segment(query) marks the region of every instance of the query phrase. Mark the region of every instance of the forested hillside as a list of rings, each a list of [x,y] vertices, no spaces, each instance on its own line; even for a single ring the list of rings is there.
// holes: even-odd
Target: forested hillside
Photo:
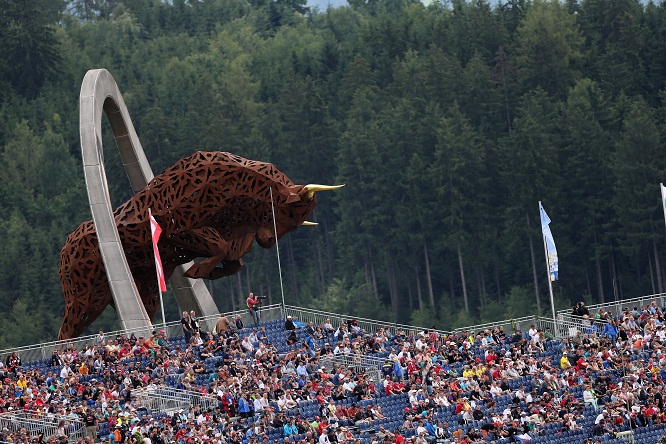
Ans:
[[[64,304],[57,274],[58,255],[67,234],[90,217],[82,172],[78,131],[78,96],[81,79],[89,68],[107,68],[117,80],[155,173],[196,150],[223,150],[274,163],[297,183],[348,184],[339,191],[322,194],[314,218],[321,226],[299,230],[280,241],[286,303],[449,329],[460,325],[550,310],[537,201],[541,200],[549,214],[560,261],[559,281],[554,286],[559,308],[581,299],[593,302],[665,291],[666,241],[659,186],[666,176],[666,5],[626,0],[504,1],[492,6],[485,1],[422,4],[415,0],[349,0],[349,6],[317,12],[308,10],[305,0],[0,0],[0,306],[0,347],[55,338]],[[249,289],[281,301],[276,252],[255,247],[240,275],[208,283],[221,309],[241,307]],[[132,193],[107,130],[105,160],[115,206]],[[109,310],[93,327],[113,328],[116,320]],[[167,318],[178,318],[174,300],[167,296]]]

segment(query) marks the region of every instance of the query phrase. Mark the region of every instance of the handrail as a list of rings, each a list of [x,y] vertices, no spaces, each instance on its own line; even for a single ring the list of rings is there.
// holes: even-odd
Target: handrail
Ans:
[[[216,396],[205,394],[195,391],[185,390],[164,386],[159,386],[153,389],[143,388],[133,391],[133,397],[136,403],[153,410],[161,412],[167,412],[183,408],[189,408],[193,406],[200,406],[206,409],[210,408],[214,408],[219,404]]]
[[[338,324],[350,319],[356,320],[361,328],[367,331],[375,331],[380,328],[386,328],[394,331],[401,330],[414,335],[425,330],[432,331],[429,328],[393,322],[376,320],[330,312],[309,308],[305,308],[288,305],[272,304],[261,308],[262,314],[262,320],[284,319],[288,314],[305,323],[312,321],[318,325],[323,324],[326,318]],[[9,348],[0,351],[0,357],[5,356],[9,353],[16,352],[20,354],[23,360],[35,360],[49,358],[55,349],[62,349],[72,346],[80,350],[87,345],[95,345],[97,335],[88,335],[74,339],[54,341],[33,345]],[[526,316],[458,328],[452,331],[433,330],[440,335],[445,336],[453,334],[458,334],[464,331],[475,332],[502,326],[506,332],[512,331],[514,326],[524,330],[526,325],[537,324],[543,324],[543,318],[536,316]],[[582,319],[565,310],[559,310],[557,324],[562,324],[560,328],[553,323],[553,332],[558,333],[558,338],[566,334],[566,330],[582,324]],[[601,307],[613,307],[630,305],[635,302],[641,301],[641,305],[646,302],[659,301],[662,305],[666,298],[666,293],[661,293],[609,303],[592,305],[588,307],[591,311]],[[180,321],[172,321],[163,326],[155,325],[155,329],[165,329],[168,337],[181,335],[181,326]],[[199,318],[202,328],[207,331],[212,331],[219,316],[215,315]],[[143,328],[133,330],[119,330],[105,333],[105,337],[109,339],[145,331]],[[224,313],[227,316],[241,315],[244,323],[250,325],[252,319],[247,309],[242,309]]]
[[[632,298],[606,302],[587,306],[590,312],[597,311],[601,308],[611,311],[616,315],[620,314],[621,308],[625,307],[639,306],[650,303],[654,301],[657,302],[658,306],[663,308],[666,301],[666,293],[655,293],[657,294],[645,295]],[[570,309],[565,309],[563,310],[558,310],[556,314],[572,314]],[[614,311],[607,309],[614,308]]]
[[[519,327],[527,323],[535,324],[537,317],[535,316],[523,316],[525,317],[514,318],[480,324],[472,326],[462,327],[455,329],[455,332],[460,333],[466,331],[472,334],[481,331],[488,329],[492,329],[501,326],[507,332],[506,326],[512,327],[514,324],[516,327],[516,329],[525,329]]]
[[[58,421],[56,418],[47,416],[39,418],[27,418],[24,411],[11,411],[0,413],[0,428],[16,432],[22,429],[25,430],[28,436],[35,436],[40,433],[44,433],[45,437],[55,436],[58,430]],[[82,440],[85,436],[85,426],[80,420],[68,418],[65,431],[67,438],[67,442],[76,442]]]
[[[441,335],[448,336],[452,332],[436,329],[434,330],[430,328],[392,322],[375,320],[349,315],[345,315],[309,308],[305,308],[287,305],[285,305],[285,314],[293,316],[297,320],[308,322],[311,320],[318,325],[323,324],[326,318],[330,318],[332,323],[336,321],[338,325],[347,320],[356,320],[361,328],[367,331],[375,331],[379,328],[387,328],[395,330],[404,330],[405,332],[414,333],[426,331],[434,331]]]
[[[10,353],[17,352],[23,359],[36,360],[49,358],[56,349],[60,350],[74,346],[78,351],[89,345],[96,345],[96,339],[98,335],[94,334],[71,339],[52,341],[34,345],[16,347],[0,350],[0,356],[5,356]],[[182,331],[180,320],[168,322],[166,325],[162,324],[155,324],[153,329],[157,330],[164,329],[169,337],[181,335]],[[114,339],[119,336],[128,336],[134,333],[145,334],[145,328],[135,328],[137,329],[119,330],[103,333],[106,339]],[[264,317],[270,317],[276,319],[282,317],[282,308],[280,304],[273,304],[262,308],[262,313]],[[213,315],[211,316],[198,318],[202,329],[208,331],[212,330],[219,316]],[[251,317],[247,309],[223,313],[227,316],[232,316],[241,315],[244,323],[251,322]],[[272,316],[266,316],[268,312]]]

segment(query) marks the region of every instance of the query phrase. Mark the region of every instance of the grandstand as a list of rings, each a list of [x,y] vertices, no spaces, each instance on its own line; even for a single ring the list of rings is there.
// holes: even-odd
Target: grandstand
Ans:
[[[128,330],[1,351],[3,379],[0,395],[0,442],[113,442],[116,429],[122,442],[154,444],[181,443],[288,444],[299,441],[308,443],[417,444],[486,442],[579,443],[656,443],[666,430],[666,414],[663,407],[663,379],[666,375],[666,358],[662,358],[664,294],[641,298],[645,303],[626,301],[628,315],[620,306],[610,317],[595,319],[559,312],[557,323],[535,316],[470,327],[448,332],[358,318],[291,306],[272,305],[262,308],[260,325],[254,326],[247,311],[226,314],[234,327],[237,318],[244,324],[221,336],[213,332],[217,319],[198,319],[210,339],[199,345],[186,343],[178,321],[156,329],[154,338],[142,338]],[[613,342],[602,334],[602,327],[588,333],[591,323],[599,327],[621,314],[637,323],[626,340]],[[289,344],[286,318],[293,319],[297,341]]]

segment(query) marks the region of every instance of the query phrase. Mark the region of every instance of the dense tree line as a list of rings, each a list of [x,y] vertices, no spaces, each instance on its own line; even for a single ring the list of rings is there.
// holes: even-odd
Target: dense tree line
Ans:
[[[658,184],[666,179],[666,4],[633,0],[501,1],[492,5],[484,0],[423,3],[415,0],[349,0],[349,6],[323,11],[307,9],[304,0],[0,0],[0,219],[0,303],[0,346],[54,338],[64,305],[57,275],[58,254],[67,234],[90,216],[83,182],[78,135],[78,91],[87,69],[107,67],[119,84],[155,173],[195,150],[227,150],[243,156],[273,162],[298,183],[347,183],[336,193],[322,194],[314,218],[321,226],[287,235],[280,244],[286,303],[444,328],[550,310],[537,202],[541,199],[553,222],[551,226],[560,256],[560,281],[554,286],[559,309],[581,299],[594,302],[666,291],[666,238]],[[268,295],[273,302],[281,301],[276,251],[254,247],[241,274],[208,284],[220,308],[240,308],[248,289]],[[105,157],[115,205],[132,193],[107,130]],[[116,320],[109,310],[94,327],[112,328]],[[173,300],[167,297],[167,317],[177,318]]]

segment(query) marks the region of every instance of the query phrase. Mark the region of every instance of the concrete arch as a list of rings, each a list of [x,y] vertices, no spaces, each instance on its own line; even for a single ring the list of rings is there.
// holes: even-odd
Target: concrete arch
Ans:
[[[80,135],[84,173],[89,203],[107,276],[122,329],[152,329],[152,325],[144,307],[131,273],[115,223],[104,166],[102,136],[102,112],[107,116],[126,172],[134,194],[146,186],[154,176],[132,123],[129,113],[113,76],[106,69],[95,69],[87,72],[83,80],[80,93]],[[220,315],[216,305],[202,280],[188,279],[182,275],[193,263],[189,262],[177,268],[170,279],[180,310],[195,310],[198,316],[209,316]]]

